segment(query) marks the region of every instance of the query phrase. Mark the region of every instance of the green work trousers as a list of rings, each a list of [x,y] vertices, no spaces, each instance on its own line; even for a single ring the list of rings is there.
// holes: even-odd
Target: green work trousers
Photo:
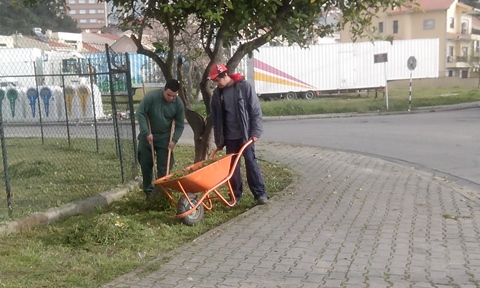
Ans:
[[[141,168],[142,175],[143,179],[143,189],[144,193],[148,196],[152,192],[154,187],[152,183],[156,179],[160,178],[166,175],[167,166],[169,150],[168,149],[168,138],[158,137],[154,137],[154,148],[156,156],[157,174],[155,179],[153,177],[153,165],[152,148],[145,139],[140,139],[138,145],[138,158]],[[170,159],[170,163],[169,172],[172,169],[175,162],[174,159],[174,154],[171,150]]]

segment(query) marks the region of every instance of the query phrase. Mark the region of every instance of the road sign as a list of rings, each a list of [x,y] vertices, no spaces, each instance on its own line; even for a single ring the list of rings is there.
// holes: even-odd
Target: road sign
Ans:
[[[374,63],[384,63],[385,78],[385,82],[386,100],[386,108],[388,111],[388,84],[386,68],[386,64],[388,61],[388,57],[387,53],[382,53],[380,54],[374,54]]]
[[[409,97],[409,104],[408,111],[411,111],[412,90],[412,71],[416,68],[417,62],[416,58],[414,56],[410,56],[407,61],[407,66],[410,71],[410,78]]]
[[[387,53],[383,53],[381,54],[374,54],[374,63],[377,63],[388,62],[388,58]]]
[[[407,61],[407,65],[408,69],[412,71],[413,70],[416,68],[417,62],[416,58],[414,56],[410,56]]]

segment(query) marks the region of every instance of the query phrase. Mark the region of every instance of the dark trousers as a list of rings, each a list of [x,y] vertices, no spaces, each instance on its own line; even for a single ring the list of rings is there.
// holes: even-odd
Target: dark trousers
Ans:
[[[244,150],[242,154],[244,158],[245,162],[245,167],[248,185],[255,199],[264,196],[266,197],[265,186],[262,174],[255,155],[255,148],[253,142]],[[243,184],[240,169],[241,159],[237,165],[233,174],[230,180],[231,185],[237,200],[242,197],[243,189]],[[226,154],[236,153],[240,150],[244,143],[243,139],[238,139],[234,140],[225,140]]]
[[[138,148],[138,158],[141,168],[142,175],[143,179],[143,190],[148,196],[153,190],[153,160],[152,156],[151,147],[146,141],[139,141]],[[160,178],[166,175],[166,170],[168,159],[168,149],[161,147],[155,147],[156,160],[157,166],[157,174],[156,178]],[[172,150],[170,158],[170,172],[173,167],[174,163],[174,154]]]

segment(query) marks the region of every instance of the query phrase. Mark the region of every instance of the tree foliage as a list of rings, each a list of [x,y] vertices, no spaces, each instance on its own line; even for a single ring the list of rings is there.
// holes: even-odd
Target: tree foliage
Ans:
[[[229,70],[233,72],[244,56],[252,54],[254,50],[275,39],[288,45],[297,44],[302,47],[310,45],[314,39],[332,34],[336,29],[343,29],[347,22],[354,38],[368,36],[372,20],[379,11],[400,6],[415,5],[409,0],[364,0],[360,1],[342,0],[194,0],[104,0],[112,3],[117,15],[122,20],[121,24],[124,28],[133,30],[132,39],[137,47],[137,52],[149,56],[158,64],[166,79],[175,77],[183,79],[181,67],[196,58],[195,53],[202,51],[205,58],[205,65],[199,84],[208,115],[211,92],[211,86],[207,78],[210,67],[217,62],[225,62]],[[211,126],[210,117],[203,118],[189,110],[188,97],[182,96],[187,108],[187,118],[194,131],[196,161],[207,156],[205,146],[209,141]],[[146,31],[160,30],[154,44],[156,51],[147,50],[142,44]],[[335,23],[320,21],[332,10],[342,17]],[[188,49],[180,49],[186,42],[181,40],[186,34],[195,35],[195,41],[188,41]],[[226,49],[233,51],[228,59],[223,59]],[[31,2],[44,1],[42,0],[24,0]]]
[[[205,53],[213,62],[218,61],[223,49],[240,44],[232,57],[228,62],[229,68],[235,68],[244,56],[250,54],[256,49],[276,38],[290,45],[295,43],[301,46],[308,46],[313,38],[326,36],[333,33],[337,29],[342,29],[345,23],[349,23],[354,36],[359,36],[363,34],[379,10],[412,3],[404,0],[368,0],[364,1],[312,0],[254,0],[246,1],[224,0],[161,0],[153,1],[111,0],[126,24],[137,31],[140,39],[145,28],[150,28],[156,25],[162,25],[167,33],[164,49],[167,55],[173,52],[172,40],[188,27],[193,24],[197,27],[200,43]],[[343,16],[337,24],[321,24],[320,20],[326,13],[333,10],[338,12]],[[174,62],[169,58],[165,57],[167,66]]]
[[[480,2],[477,0],[462,0],[458,1],[460,2],[475,8],[480,8]]]
[[[2,23],[0,26],[0,35],[12,35],[18,33],[26,35],[34,35],[33,28],[37,27],[42,28],[43,31],[49,29],[53,31],[72,32],[77,33],[81,31],[76,26],[76,22],[70,17],[63,14],[61,8],[53,1],[39,3],[33,2],[18,2],[10,0],[0,0],[0,18],[2,19]]]

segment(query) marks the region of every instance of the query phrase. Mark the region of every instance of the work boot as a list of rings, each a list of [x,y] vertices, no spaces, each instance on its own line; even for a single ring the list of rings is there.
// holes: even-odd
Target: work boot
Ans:
[[[147,207],[154,208],[157,210],[165,210],[169,209],[171,205],[169,200],[166,194],[158,189],[155,189],[149,193],[146,193],[146,201]]]
[[[257,200],[257,205],[263,205],[268,203],[268,200],[266,196],[260,196]]]

